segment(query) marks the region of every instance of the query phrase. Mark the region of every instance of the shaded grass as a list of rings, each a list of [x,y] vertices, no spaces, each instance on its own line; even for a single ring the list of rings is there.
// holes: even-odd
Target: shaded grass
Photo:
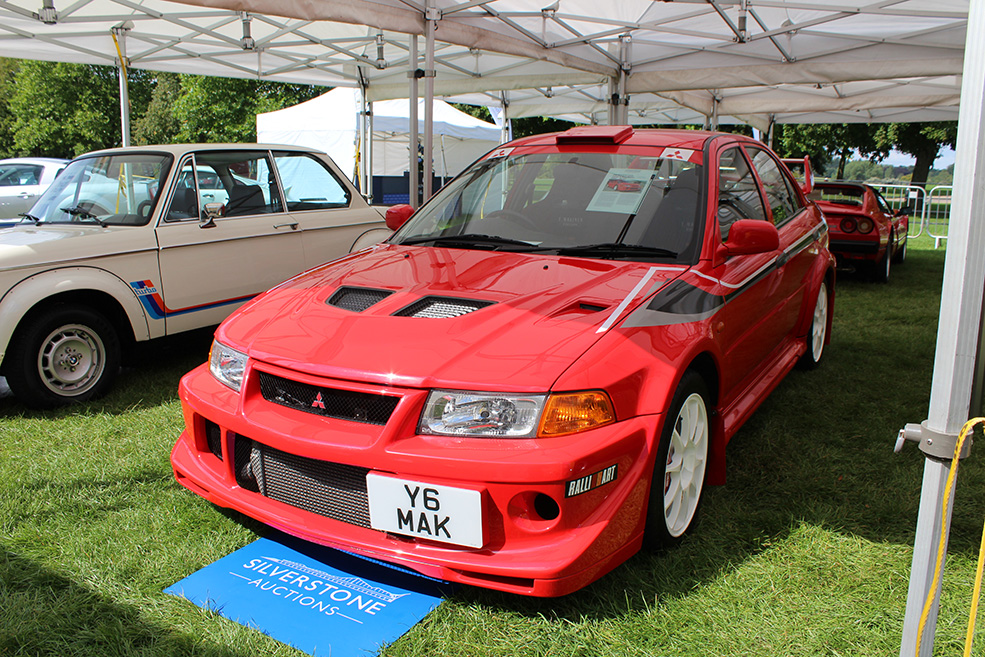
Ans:
[[[887,655],[898,654],[923,461],[915,448],[896,456],[892,450],[896,432],[907,422],[920,422],[927,414],[944,254],[928,240],[917,240],[888,285],[879,286],[851,276],[839,276],[832,343],[819,370],[792,373],[728,446],[728,485],[708,490],[696,533],[677,549],[655,555],[641,553],[589,588],[557,600],[538,600],[464,587],[383,653],[391,656],[456,655]],[[298,655],[297,651],[161,592],[165,587],[255,539],[265,529],[236,514],[221,511],[179,487],[172,478],[167,456],[183,424],[175,389],[180,375],[205,360],[210,337],[198,334],[155,346],[144,353],[140,367],[125,371],[114,394],[91,405],[42,414],[27,411],[10,398],[0,399],[0,655]],[[985,503],[976,494],[985,482],[974,455],[962,466],[935,655],[960,651]]]

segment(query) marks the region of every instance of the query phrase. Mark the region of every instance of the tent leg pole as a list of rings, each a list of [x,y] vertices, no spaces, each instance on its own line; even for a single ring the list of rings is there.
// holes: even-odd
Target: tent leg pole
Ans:
[[[408,169],[409,175],[408,179],[409,189],[409,204],[416,209],[420,204],[418,192],[419,165],[418,154],[419,137],[418,120],[418,78],[417,74],[418,68],[418,38],[416,34],[411,36],[409,57],[410,67],[409,77],[410,81],[409,106],[409,165]]]
[[[437,10],[433,5],[433,0],[426,0],[425,5],[426,31],[425,58],[425,92],[424,115],[424,190],[423,194],[425,203],[433,193],[433,124],[434,68],[435,32]]]
[[[979,35],[985,32],[985,1],[970,2],[959,114],[952,212],[949,228],[941,306],[927,428],[936,434],[956,436],[972,410],[978,414],[981,400],[972,400],[977,354],[981,336],[983,293],[985,289],[985,261],[980,257],[985,250],[985,114],[985,45]],[[926,463],[900,653],[901,657],[929,657],[933,651],[937,606],[936,598],[919,647],[917,641],[920,616],[929,591],[940,533],[948,530],[941,509],[948,466],[928,458]]]
[[[130,113],[130,108],[126,64],[126,45],[125,40],[130,28],[124,27],[113,27],[112,31],[118,50],[118,66],[121,121],[121,146],[126,147],[131,146]]]
[[[373,128],[373,105],[371,101],[367,105],[367,131],[366,154],[367,188],[368,198],[370,202],[374,202],[373,195],[373,175],[374,171],[373,160],[374,141]]]

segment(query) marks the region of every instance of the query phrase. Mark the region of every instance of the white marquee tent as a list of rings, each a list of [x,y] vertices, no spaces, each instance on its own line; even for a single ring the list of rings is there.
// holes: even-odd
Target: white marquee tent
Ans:
[[[642,112],[669,117],[701,115],[711,125],[729,120],[773,121],[846,120],[915,120],[959,119],[955,185],[935,372],[927,427],[931,436],[952,436],[968,417],[976,354],[979,350],[985,270],[985,92],[985,0],[624,0],[607,3],[585,0],[179,0],[0,0],[0,56],[122,65],[151,69],[360,88],[368,101],[418,96],[416,82],[423,80],[425,99],[473,94],[502,104],[508,112],[530,112],[545,99],[565,99],[571,112],[592,116],[604,107],[606,123],[628,123]],[[929,590],[926,558],[942,529],[938,503],[948,466],[927,462],[901,654],[914,655],[922,594]],[[932,654],[935,605],[918,652]],[[431,104],[425,101],[425,151],[431,152]],[[423,62],[418,55],[419,35],[425,42]]]
[[[356,159],[362,109],[360,95],[357,89],[339,87],[311,100],[281,110],[257,115],[256,120],[258,140],[263,142],[302,145],[326,152],[349,176],[356,177]],[[445,177],[454,176],[477,158],[500,143],[501,129],[458,110],[444,101],[435,100],[433,132],[437,139],[434,154],[435,175]],[[374,176],[401,176],[409,167],[409,101],[405,99],[372,103],[372,167]],[[424,117],[422,98],[419,102],[418,117]],[[423,130],[423,122],[419,121],[419,132]]]

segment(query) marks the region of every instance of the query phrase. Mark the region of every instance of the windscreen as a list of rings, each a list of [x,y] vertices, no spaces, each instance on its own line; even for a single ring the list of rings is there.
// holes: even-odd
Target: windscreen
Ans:
[[[172,160],[169,154],[120,154],[78,158],[70,163],[41,197],[28,214],[29,219],[46,223],[95,223],[101,225],[146,225],[152,214]]]
[[[436,195],[391,241],[422,245],[433,238],[436,245],[467,246],[467,237],[474,237],[475,247],[502,250],[574,253],[581,248],[605,246],[613,257],[691,260],[698,250],[704,193],[703,167],[686,161],[619,153],[539,153],[479,161]],[[603,250],[598,248],[583,255],[599,255]]]

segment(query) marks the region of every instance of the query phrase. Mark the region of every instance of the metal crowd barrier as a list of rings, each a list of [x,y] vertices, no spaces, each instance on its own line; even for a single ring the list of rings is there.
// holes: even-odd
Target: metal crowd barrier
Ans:
[[[869,185],[879,190],[893,209],[898,209],[907,205],[913,208],[908,230],[908,237],[916,238],[926,231],[934,240],[935,248],[939,247],[941,242],[947,239],[951,205],[952,185],[938,185],[928,189],[914,185],[868,182]]]

